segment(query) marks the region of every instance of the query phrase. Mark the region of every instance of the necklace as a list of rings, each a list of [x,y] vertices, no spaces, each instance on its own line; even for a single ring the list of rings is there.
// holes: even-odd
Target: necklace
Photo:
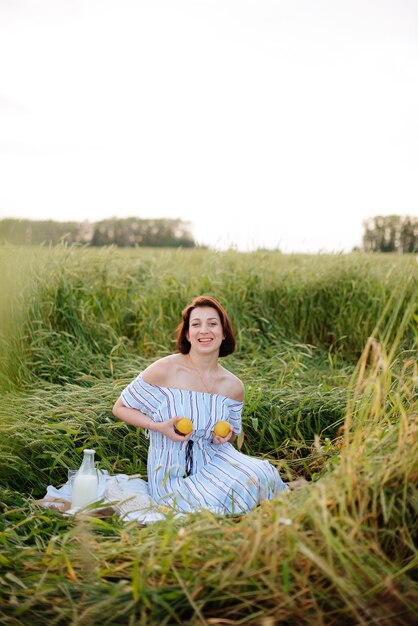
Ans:
[[[208,393],[212,393],[215,383],[216,383],[217,375],[216,376],[211,385],[210,388],[206,385],[205,381],[202,376],[199,370],[195,365],[191,357],[190,352],[189,354],[189,358],[192,366],[198,375],[203,385]]]

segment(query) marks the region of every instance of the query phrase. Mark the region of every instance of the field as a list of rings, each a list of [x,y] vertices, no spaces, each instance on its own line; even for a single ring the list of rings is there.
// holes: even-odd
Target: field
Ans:
[[[277,252],[213,252],[208,250],[48,248],[0,247],[0,496],[0,624],[13,626],[38,624],[83,626],[142,625],[406,625],[418,622],[418,509],[417,330],[417,260],[411,255],[282,255]],[[100,469],[146,476],[147,439],[142,432],[115,420],[110,410],[121,389],[149,362],[174,350],[174,333],[182,309],[194,294],[211,293],[223,303],[232,318],[239,349],[222,363],[242,378],[246,389],[242,451],[269,459],[296,488],[244,516],[221,517],[205,512],[179,519],[172,517],[147,527],[92,515],[73,520],[39,506],[35,501],[44,495],[47,485],[64,483],[69,469],[79,466],[83,448],[94,447]]]

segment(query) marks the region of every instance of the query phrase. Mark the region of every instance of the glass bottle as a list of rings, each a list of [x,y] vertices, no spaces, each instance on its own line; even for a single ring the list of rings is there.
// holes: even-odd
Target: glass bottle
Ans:
[[[98,475],[94,463],[95,450],[89,449],[85,449],[83,452],[83,460],[81,465],[75,476],[72,492],[72,508],[76,507],[83,508],[97,499],[98,493]]]

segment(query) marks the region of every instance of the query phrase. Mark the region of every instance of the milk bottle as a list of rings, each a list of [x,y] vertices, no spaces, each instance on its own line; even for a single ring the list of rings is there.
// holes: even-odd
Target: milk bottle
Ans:
[[[83,508],[97,499],[98,493],[98,478],[97,471],[94,464],[94,460],[95,450],[89,449],[85,449],[83,452],[83,460],[74,480],[72,494],[72,508],[76,507]]]

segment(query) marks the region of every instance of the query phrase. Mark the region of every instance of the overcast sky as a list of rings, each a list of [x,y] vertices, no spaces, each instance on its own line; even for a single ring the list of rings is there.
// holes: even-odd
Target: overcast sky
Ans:
[[[361,243],[363,219],[379,214],[418,215],[418,0],[0,0],[0,217],[94,221],[112,216],[165,217],[191,221],[198,243],[249,250],[258,247],[278,247],[285,252],[348,251]]]

